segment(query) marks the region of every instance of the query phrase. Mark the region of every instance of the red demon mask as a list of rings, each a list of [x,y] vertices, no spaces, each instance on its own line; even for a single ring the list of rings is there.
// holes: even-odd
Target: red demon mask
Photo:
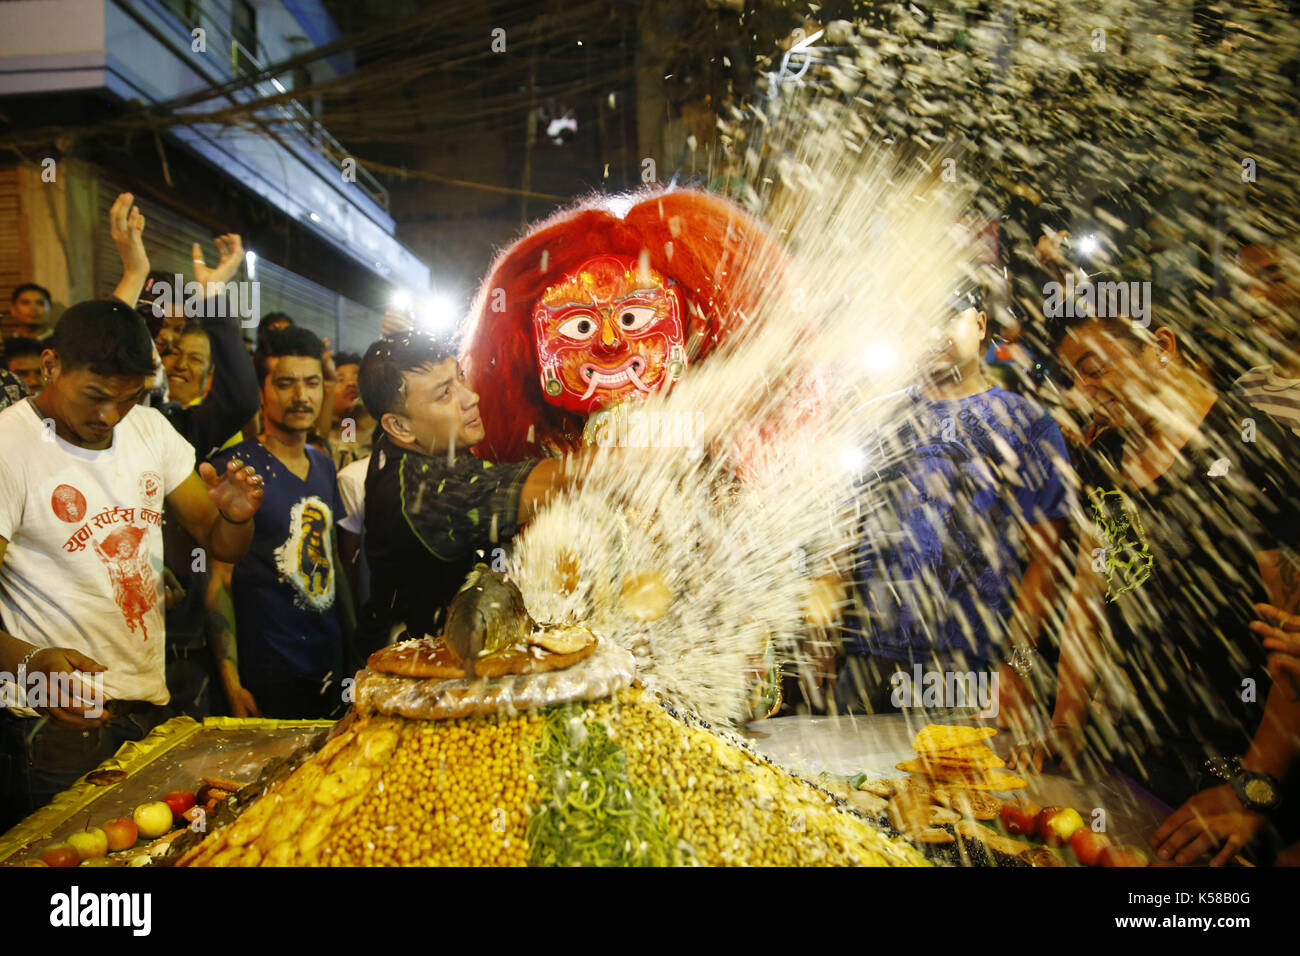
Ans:
[[[693,364],[703,361],[745,317],[787,262],[784,253],[755,219],[724,197],[691,189],[652,187],[624,197],[617,205],[607,196],[591,196],[535,225],[500,255],[483,280],[466,331],[462,361],[471,388],[480,394],[480,409],[487,436],[474,453],[494,462],[578,449],[588,415],[601,407],[654,392]]]
[[[682,304],[676,285],[651,268],[627,256],[608,254],[589,258],[544,291],[533,310],[533,328],[542,388],[547,402],[583,415],[619,401],[646,397],[682,375],[686,364]]]

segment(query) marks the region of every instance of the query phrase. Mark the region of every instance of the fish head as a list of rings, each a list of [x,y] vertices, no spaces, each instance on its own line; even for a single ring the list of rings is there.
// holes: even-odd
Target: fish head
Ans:
[[[446,644],[462,663],[469,665],[478,657],[498,651],[521,641],[537,627],[529,614],[518,587],[504,575],[480,563],[473,568],[448,608],[444,637]]]

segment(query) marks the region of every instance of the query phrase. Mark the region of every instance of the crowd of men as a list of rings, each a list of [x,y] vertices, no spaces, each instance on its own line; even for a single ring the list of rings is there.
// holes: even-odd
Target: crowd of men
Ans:
[[[1281,245],[1242,245],[1238,288],[1255,320],[1230,342],[1216,335],[1210,348],[1165,316],[1149,322],[1132,311],[1059,310],[1017,343],[992,342],[977,291],[956,304],[896,417],[867,457],[875,463],[861,483],[870,493],[853,566],[854,590],[834,687],[839,710],[877,712],[909,705],[952,706],[953,700],[922,701],[919,677],[982,674],[996,679],[997,720],[1018,736],[1010,767],[1038,772],[1049,757],[1084,772],[1105,760],[1175,809],[1153,838],[1160,857],[1187,863],[1204,856],[1221,865],[1244,847],[1261,859],[1299,862],[1300,817],[1294,798],[1300,755],[1300,480],[1292,467],[1300,439],[1300,259]],[[1048,232],[1039,248],[1045,278],[1063,286],[1070,267],[1058,251],[1063,236]]]
[[[431,633],[476,555],[514,536],[552,492],[581,477],[584,456],[492,465],[467,452],[485,435],[452,346],[391,320],[363,356],[332,352],[329,343],[281,312],[261,317],[254,349],[230,310],[205,307],[199,320],[171,313],[157,294],[133,197],[124,193],[110,213],[124,273],[113,297],[72,305],[50,329],[48,291],[30,282],[16,288],[5,320],[0,422],[0,675],[15,675],[18,698],[0,712],[0,831],[173,714],[335,718],[347,709],[346,681],[370,651],[404,634]],[[864,500],[838,651],[820,660],[829,695],[807,686],[806,700],[847,715],[952,703],[899,701],[899,689],[925,671],[995,674],[1000,722],[1017,732],[1012,766],[1037,772],[1048,758],[1079,769],[1099,754],[1176,809],[1155,837],[1162,856],[1224,862],[1240,851],[1287,861],[1300,834],[1294,796],[1300,748],[1300,482],[1290,467],[1300,436],[1300,267],[1281,246],[1252,245],[1238,256],[1259,320],[1248,333],[1261,362],[1211,370],[1170,323],[1088,313],[1045,322],[1036,362],[1004,361],[1016,344],[994,340],[980,287],[963,287],[873,455],[855,491]],[[239,235],[219,236],[213,267],[195,245],[192,277],[211,292],[233,278],[244,257]],[[23,675],[75,673],[102,681],[102,708],[91,692],[27,701]],[[1060,279],[1067,267],[1048,242],[1042,266]]]

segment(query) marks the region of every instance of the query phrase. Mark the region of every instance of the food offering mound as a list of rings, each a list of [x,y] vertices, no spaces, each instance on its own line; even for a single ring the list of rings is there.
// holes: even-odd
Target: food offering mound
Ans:
[[[763,759],[734,736],[677,712],[651,691],[633,685],[602,701],[561,704],[530,711],[428,721],[378,715],[359,717],[287,777],[245,805],[239,818],[208,833],[200,842],[178,845],[171,861],[183,866],[322,865],[832,865],[925,866],[916,848],[829,793]]]
[[[852,805],[758,755],[740,738],[674,709],[665,699],[636,683],[631,654],[600,641],[583,627],[539,627],[528,618],[510,582],[480,565],[450,609],[444,635],[396,644],[373,656],[358,680],[355,708],[319,750],[241,805],[236,819],[175,843],[167,862],[182,866],[423,865],[927,865],[914,846]]]

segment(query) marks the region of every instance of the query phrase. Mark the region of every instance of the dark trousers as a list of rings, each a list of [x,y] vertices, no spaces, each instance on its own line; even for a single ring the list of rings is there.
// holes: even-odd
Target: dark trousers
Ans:
[[[108,716],[100,726],[83,730],[61,727],[47,717],[19,718],[6,711],[0,711],[0,831],[6,830],[71,786],[82,776],[113,756],[125,742],[140,740],[159,724],[173,716],[172,708],[147,703],[110,701]]]
[[[169,645],[167,649],[166,680],[171,699],[171,705],[174,711],[200,721],[209,716],[229,713],[229,708],[212,653],[206,646],[192,649],[177,648]]]
[[[252,694],[260,712],[265,717],[284,719],[326,719],[335,720],[343,716],[348,705],[343,698],[343,691],[337,674],[326,684],[320,679],[297,677],[281,673],[274,675],[261,675],[247,674],[242,676],[243,686]]]

